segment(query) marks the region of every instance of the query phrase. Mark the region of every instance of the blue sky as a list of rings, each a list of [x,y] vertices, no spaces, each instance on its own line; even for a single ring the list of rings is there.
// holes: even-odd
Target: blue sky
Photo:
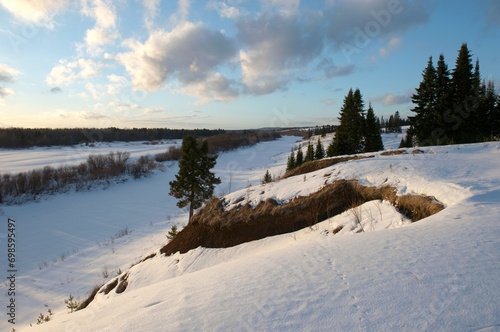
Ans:
[[[421,0],[327,0],[323,1],[277,0],[258,1],[240,0],[177,1],[141,0],[126,1],[92,0],[0,0],[0,127],[116,127],[223,128],[227,129],[335,124],[344,97],[350,88],[360,88],[366,104],[371,102],[377,116],[387,116],[397,111],[409,116],[411,107],[410,96],[418,85],[429,55],[436,60],[442,52],[451,70],[461,44],[466,41],[475,61],[479,57],[482,78],[495,81],[498,92],[500,80],[500,1],[492,0]]]

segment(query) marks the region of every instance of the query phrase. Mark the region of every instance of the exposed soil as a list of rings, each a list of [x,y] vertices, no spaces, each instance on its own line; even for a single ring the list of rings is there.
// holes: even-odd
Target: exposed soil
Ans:
[[[443,209],[443,205],[433,199],[422,196],[412,196],[408,195],[397,197],[395,188],[389,186],[379,187],[366,187],[359,184],[355,181],[341,180],[326,186],[321,190],[306,197],[299,197],[286,204],[280,205],[273,199],[269,199],[253,208],[249,205],[245,205],[226,211],[224,207],[224,201],[215,199],[211,201],[194,215],[190,223],[170,242],[159,251],[168,255],[178,252],[183,253],[200,246],[208,248],[224,248],[267,237],[292,232],[313,225],[371,200],[382,199],[389,201],[415,221],[433,214]]]

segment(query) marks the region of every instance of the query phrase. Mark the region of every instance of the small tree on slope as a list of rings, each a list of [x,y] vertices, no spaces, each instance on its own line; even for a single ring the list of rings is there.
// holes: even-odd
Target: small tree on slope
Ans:
[[[177,204],[178,207],[183,208],[189,205],[189,222],[195,210],[202,206],[202,204],[212,196],[215,186],[221,182],[220,178],[216,177],[210,170],[215,166],[217,157],[208,155],[208,145],[207,141],[203,141],[201,149],[194,138],[190,136],[186,136],[183,141],[181,151],[181,158],[179,162],[179,171],[176,176],[176,180],[170,182],[170,194],[176,198],[180,199]]]

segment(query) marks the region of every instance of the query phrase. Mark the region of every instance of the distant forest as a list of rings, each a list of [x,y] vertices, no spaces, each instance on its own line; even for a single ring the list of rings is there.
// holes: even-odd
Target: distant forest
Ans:
[[[55,129],[45,128],[36,129],[20,128],[0,128],[0,148],[27,148],[35,146],[69,146],[79,144],[98,142],[107,142],[120,141],[124,142],[141,141],[149,141],[171,139],[181,139],[189,134],[194,137],[208,137],[223,134],[227,131],[221,129],[212,130],[206,129],[194,129],[190,130],[186,129],[148,128],[138,128],[128,129],[108,128],[100,129],[90,128]]]

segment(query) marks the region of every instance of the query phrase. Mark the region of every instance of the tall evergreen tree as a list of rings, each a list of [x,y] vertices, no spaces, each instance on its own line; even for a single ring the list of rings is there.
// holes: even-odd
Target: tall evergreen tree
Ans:
[[[270,170],[266,170],[266,172],[262,181],[262,184],[266,184],[272,182],[272,177],[269,171]]]
[[[322,144],[320,139],[319,137],[316,145],[315,154],[315,158],[316,160],[320,160],[324,158],[325,154],[325,152]]]
[[[188,135],[183,139],[181,151],[181,158],[179,162],[179,171],[174,181],[170,181],[170,194],[179,200],[176,206],[183,208],[189,205],[189,221],[191,220],[194,210],[202,206],[203,202],[209,199],[212,195],[216,184],[218,184],[222,181],[212,173],[211,169],[215,166],[217,157],[209,155],[208,150],[208,142],[205,140],[199,148],[197,141],[193,137]]]
[[[461,47],[458,54],[455,67],[452,73],[451,81],[453,108],[449,115],[450,129],[451,137],[455,143],[463,143],[474,141],[475,127],[474,120],[476,116],[476,112],[478,105],[478,99],[476,95],[478,89],[479,71],[474,74],[471,55],[465,42]]]
[[[364,106],[361,93],[359,89],[357,89],[353,92],[351,88],[344,100],[343,106],[340,111],[340,124],[337,128],[335,137],[330,150],[333,155],[350,154],[358,153],[364,151],[364,138],[363,134],[364,128]]]
[[[308,146],[306,151],[306,155],[304,161],[306,162],[315,160],[314,159],[314,155],[315,155],[314,151],[314,147],[309,140]]]
[[[383,150],[383,145],[379,126],[377,123],[373,109],[370,103],[366,114],[365,129],[365,134],[364,132],[365,140],[365,152],[373,152]]]
[[[452,108],[452,98],[450,73],[443,54],[440,54],[437,64],[436,71],[436,82],[435,86],[436,92],[436,106],[434,112],[434,124],[430,139],[431,139],[432,143],[438,145],[448,143],[448,133],[447,129],[449,125],[445,121],[445,116]]]
[[[296,166],[295,153],[292,147],[292,150],[288,158],[286,171],[289,171],[295,168]]]
[[[295,159],[295,161],[296,167],[297,167],[303,164],[304,161],[304,157],[301,146],[299,146]]]
[[[436,82],[436,71],[433,64],[432,57],[430,57],[427,66],[422,75],[423,77],[421,82],[416,90],[416,93],[411,97],[412,101],[416,106],[410,110],[416,114],[410,117],[410,121],[414,131],[408,133],[408,135],[412,134],[416,135],[416,140],[419,145],[428,145],[432,142],[427,141],[431,136],[434,124],[434,120],[436,101],[436,90],[435,86]],[[412,141],[411,136],[406,141]]]

